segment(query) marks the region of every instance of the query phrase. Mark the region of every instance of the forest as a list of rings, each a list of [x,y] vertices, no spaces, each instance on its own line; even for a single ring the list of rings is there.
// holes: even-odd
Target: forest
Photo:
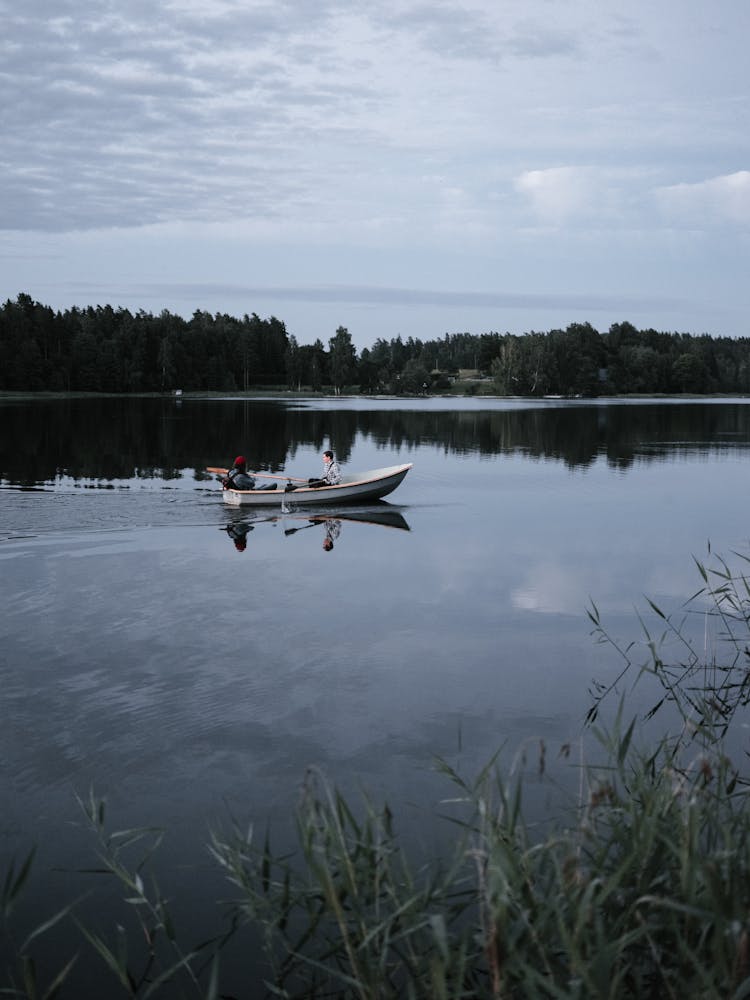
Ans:
[[[0,306],[0,391],[33,391],[131,393],[166,393],[176,391],[243,392],[266,390],[379,393],[412,395],[447,392],[458,386],[464,392],[530,396],[552,395],[590,397],[617,394],[750,394],[750,337],[734,338],[640,329],[627,322],[613,323],[605,333],[586,323],[572,323],[564,329],[523,333],[447,333],[435,340],[380,338],[358,355],[349,331],[341,325],[325,345],[319,338],[312,345],[301,345],[280,319],[195,311],[189,320],[164,310],[158,314],[100,305],[56,311],[23,293]]]

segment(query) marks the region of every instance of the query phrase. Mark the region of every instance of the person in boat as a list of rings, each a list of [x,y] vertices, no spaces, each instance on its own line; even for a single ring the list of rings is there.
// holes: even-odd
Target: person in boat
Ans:
[[[246,459],[242,456],[237,456],[232,467],[229,471],[226,477],[222,480],[223,489],[251,490],[255,488],[255,480],[247,471],[247,466]]]
[[[313,478],[308,481],[308,485],[314,487],[336,485],[341,482],[342,476],[339,465],[335,460],[333,451],[327,449],[323,454],[323,474],[322,478]]]

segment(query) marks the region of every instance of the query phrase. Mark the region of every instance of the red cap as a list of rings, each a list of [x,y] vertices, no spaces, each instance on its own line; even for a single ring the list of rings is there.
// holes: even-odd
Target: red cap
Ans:
[[[245,457],[241,456],[237,456],[234,461],[234,466],[246,466],[246,461]]]

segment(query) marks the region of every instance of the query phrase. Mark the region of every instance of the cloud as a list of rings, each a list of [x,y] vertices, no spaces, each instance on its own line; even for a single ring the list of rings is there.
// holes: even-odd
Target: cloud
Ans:
[[[43,0],[32,0],[5,18],[2,50],[4,188],[0,187],[0,228],[56,231],[151,224],[171,220],[289,218],[304,223],[337,215],[369,221],[360,209],[374,189],[380,202],[370,215],[381,220],[409,217],[422,230],[434,191],[418,189],[426,161],[438,158],[446,175],[441,203],[435,211],[437,237],[471,230],[479,236],[514,219],[487,201],[488,160],[502,164],[501,201],[519,148],[547,143],[595,145],[601,121],[609,122],[608,142],[618,139],[619,105],[592,113],[588,84],[601,52],[616,55],[626,30],[628,60],[637,59],[645,29],[636,21],[609,20],[592,4],[585,13],[566,14],[557,4],[508,1],[501,9],[486,0],[422,2],[386,0],[374,8],[362,0],[290,0],[249,5],[239,0],[171,0],[159,6],[136,0],[125,8],[111,0],[58,0],[52,17]],[[618,193],[611,178],[590,167],[546,166],[521,173],[516,185],[543,226],[612,215]],[[545,73],[540,63],[555,59],[556,70]],[[596,97],[604,109],[604,89]]]
[[[750,171],[743,170],[733,173],[708,179],[697,183],[683,183],[661,187],[655,193],[656,200],[665,218],[674,224],[700,228],[711,228],[718,225],[728,224],[742,228],[750,226]]]
[[[597,167],[573,165],[523,171],[515,180],[514,187],[525,199],[537,223],[543,226],[558,227],[569,225],[584,225],[589,228],[617,225],[641,224],[638,188],[643,182],[643,170],[612,167]]]
[[[652,230],[662,228],[664,222],[670,226],[704,229],[721,227],[744,228],[750,224],[750,171],[744,170],[698,182],[654,186],[653,169],[569,165],[524,171],[515,178],[514,189],[522,196],[536,223],[540,226],[554,228],[610,228]],[[658,217],[653,212],[654,202],[658,210]]]
[[[535,214],[544,223],[558,225],[567,221],[573,216],[585,211],[589,203],[590,181],[591,171],[584,168],[570,167],[556,167],[544,169],[524,171],[516,180],[516,189],[527,197]]]
[[[54,19],[35,9],[33,4],[4,22],[5,42],[0,52],[3,89],[3,185],[0,191],[0,228],[63,231],[120,225],[139,226],[172,219],[232,219],[241,211],[248,217],[274,217],[280,205],[294,205],[336,166],[321,150],[356,150],[372,139],[363,109],[375,99],[365,71],[356,72],[328,38],[326,22],[336,8],[329,4],[310,5],[302,12],[290,5],[254,7],[176,3],[156,11],[149,5],[129,5],[126,15],[109,2],[72,4],[61,0]],[[346,170],[348,156],[342,155],[339,170]]]
[[[668,298],[659,296],[579,293],[519,293],[464,291],[357,285],[267,286],[194,282],[188,285],[166,283],[141,286],[141,292],[148,292],[149,297],[225,298],[244,301],[269,300],[281,302],[297,302],[414,307],[431,306],[442,308],[578,310],[618,310],[625,313],[631,310],[672,304]],[[139,289],[112,288],[113,292],[119,291],[131,298]]]
[[[384,18],[384,26],[403,38],[405,31],[415,47],[449,59],[497,59],[499,53],[491,23],[482,11],[472,10],[467,6],[459,7],[449,2],[421,3],[407,5],[394,4],[389,15]]]
[[[518,23],[509,34],[507,41],[508,48],[517,57],[535,59],[557,57],[573,58],[581,55],[581,34],[570,29],[565,30],[544,22],[527,18]]]
[[[462,192],[461,200],[443,196],[435,231],[438,236],[470,230],[481,236],[494,225],[482,174],[489,151],[516,141],[519,130],[546,130],[556,111],[540,116],[535,108],[539,60],[581,58],[577,19],[566,19],[550,4],[536,10],[513,0],[500,11],[491,2],[386,2],[378,5],[330,0],[246,4],[237,0],[174,0],[158,6],[138,0],[124,8],[110,0],[58,0],[52,17],[43,0],[31,0],[5,19],[0,75],[3,85],[3,182],[0,186],[0,228],[60,232],[117,226],[141,226],[173,220],[275,219],[281,214],[304,223],[336,215],[368,217],[358,209],[375,189],[379,197],[375,218],[411,217],[422,230],[432,191],[419,192],[418,179],[429,159],[439,159],[446,170],[445,192]]]

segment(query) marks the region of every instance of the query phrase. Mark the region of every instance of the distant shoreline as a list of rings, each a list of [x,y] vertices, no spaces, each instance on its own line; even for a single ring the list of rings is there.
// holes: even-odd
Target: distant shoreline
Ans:
[[[385,394],[350,393],[338,394],[312,391],[281,390],[271,391],[257,390],[240,392],[232,391],[185,390],[179,395],[169,392],[137,392],[133,393],[33,390],[0,390],[0,400],[125,398],[189,400],[201,399],[268,400],[307,399],[340,401],[347,399],[358,400],[362,399],[390,401],[428,399],[465,400],[496,400],[542,402],[547,401],[583,403],[607,400],[655,400],[697,401],[704,400],[750,400],[750,394],[736,393],[699,394],[695,393],[671,394],[607,394],[599,396],[568,396],[552,395],[536,396],[520,395],[514,396],[489,393],[455,393],[403,394],[399,395]]]

